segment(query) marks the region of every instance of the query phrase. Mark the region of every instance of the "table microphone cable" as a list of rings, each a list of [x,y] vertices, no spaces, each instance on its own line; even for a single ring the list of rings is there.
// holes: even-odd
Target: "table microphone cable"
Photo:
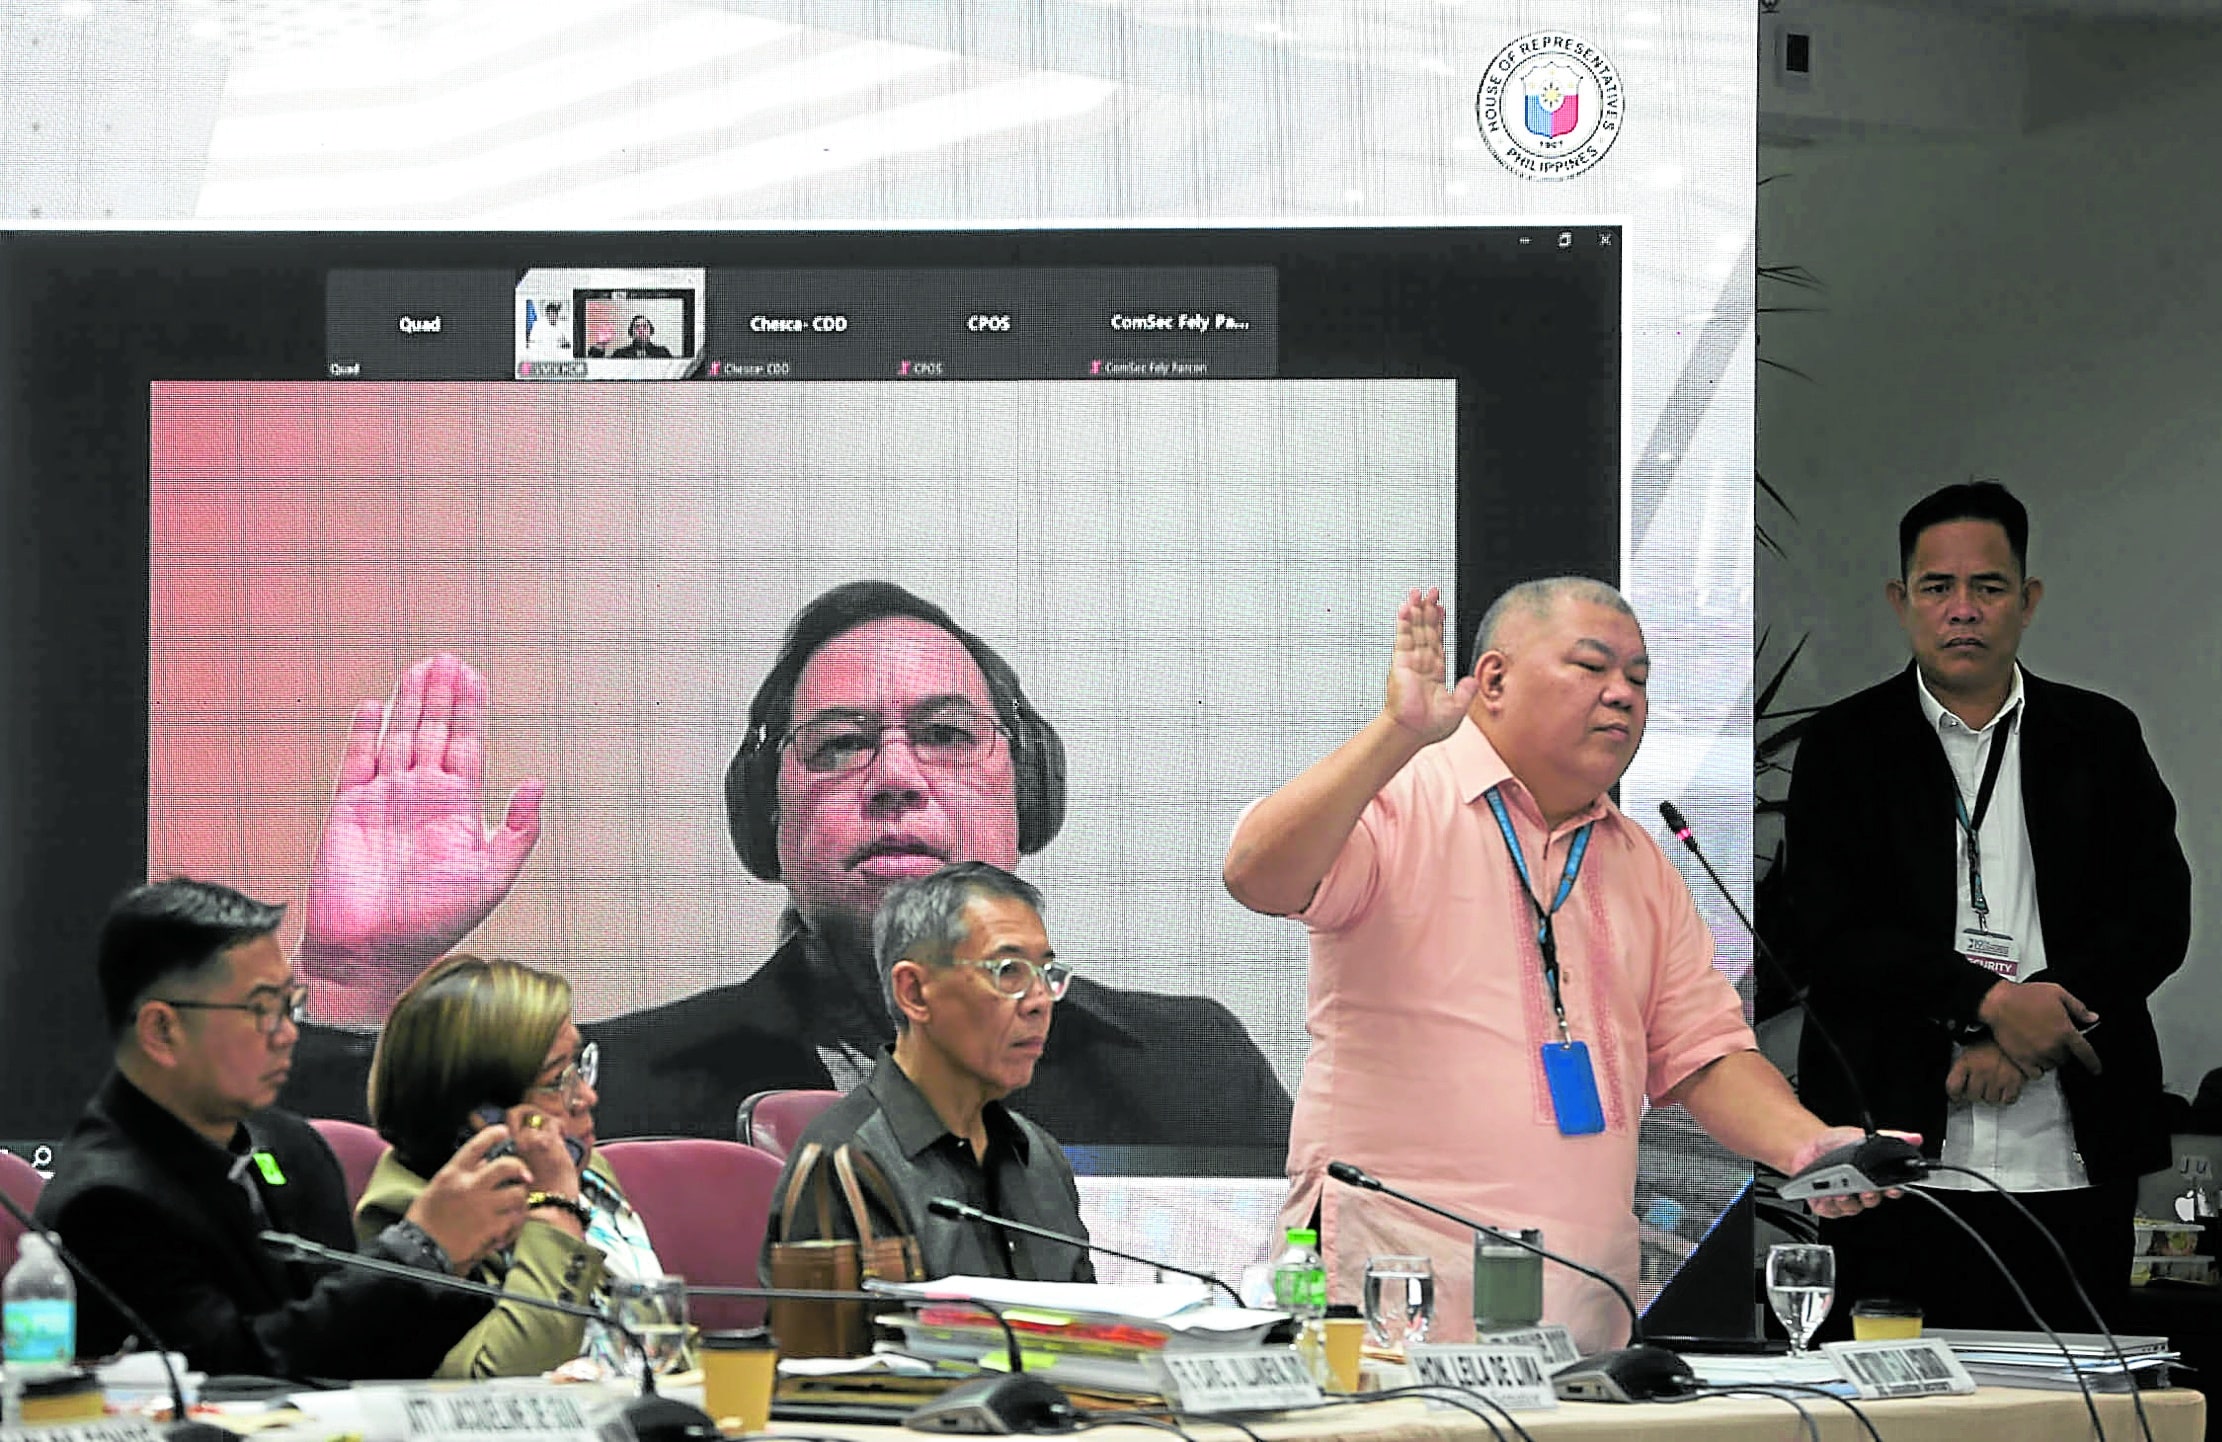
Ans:
[[[1919,1188],[1906,1188],[1905,1195],[1919,1197],[1967,1234],[1990,1261],[2001,1277],[2005,1279],[2026,1312],[2052,1342],[2067,1364],[2085,1403],[2098,1442],[2106,1442],[2106,1433],[2087,1380],[2066,1344],[2040,1314],[2008,1267],[1975,1228],[1934,1195]]]
[[[1504,1405],[1475,1391],[1447,1385],[1423,1384],[1379,1390],[1372,1392],[1332,1396],[1323,1405],[1366,1405],[1412,1397],[1442,1402],[1477,1417],[1485,1423],[1499,1442],[1504,1442],[1504,1429],[1476,1403],[1483,1403],[1495,1408],[1522,1442],[1534,1442],[1532,1435],[1525,1430]]]
[[[1848,1410],[1873,1442],[1882,1442],[1881,1434],[1870,1416],[1851,1399],[1818,1384],[1781,1381],[1763,1381],[1716,1386],[1702,1386],[1697,1395],[1723,1395],[1733,1392],[1754,1391],[1772,1395],[1801,1394],[1836,1403]]]
[[[1123,1412],[1099,1417],[1080,1417],[1062,1431],[1038,1435],[1065,1435],[1111,1426],[1141,1426],[1170,1433],[1189,1442],[1200,1442],[1197,1438],[1177,1421],[1168,1416]]]
[[[1748,1383],[1717,1385],[1705,1385],[1693,1392],[1674,1399],[1660,1399],[1674,1405],[1686,1404],[1706,1397],[1756,1397],[1779,1401],[1791,1407],[1799,1416],[1808,1442],[1822,1442],[1818,1421],[1807,1407],[1795,1397],[1768,1384]]]
[[[1090,1425],[1114,1425],[1118,1421],[1140,1416],[1178,1422],[1179,1418],[1177,1412],[1168,1407],[1142,1408],[1130,1413],[1122,1412],[1099,1421],[1083,1416],[1078,1425],[1082,1427]],[[1210,1417],[1190,1420],[1207,1420],[1218,1425],[1225,1426],[1243,1434],[1251,1442],[1264,1442],[1262,1435],[1246,1423],[1230,1415],[1214,1415]]]
[[[2153,1442],[2153,1432],[2142,1402],[2141,1387],[2115,1335],[2089,1296],[2065,1251],[2051,1231],[2041,1223],[2018,1197],[1992,1178],[1972,1168],[1939,1163],[1932,1166],[1932,1173],[1954,1173],[1971,1177],[1997,1193],[2037,1231],[2057,1258],[2075,1293],[2119,1365],[2128,1388],[2144,1442]],[[2082,1371],[2070,1359],[2079,1379]]]

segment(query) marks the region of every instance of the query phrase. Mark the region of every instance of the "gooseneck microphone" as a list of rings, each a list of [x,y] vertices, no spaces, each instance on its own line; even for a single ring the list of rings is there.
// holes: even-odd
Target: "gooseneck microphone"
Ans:
[[[1632,1341],[1641,1341],[1641,1317],[1631,1297],[1616,1279],[1603,1272],[1531,1242],[1515,1232],[1509,1232],[1441,1207],[1395,1188],[1350,1163],[1338,1160],[1328,1162],[1327,1173],[1334,1180],[1358,1189],[1379,1192],[1484,1235],[1497,1242],[1519,1248],[1566,1267],[1594,1280],[1608,1288],[1628,1314]]]
[[[189,1419],[181,1381],[167,1345],[129,1304],[71,1252],[57,1232],[43,1227],[5,1191],[0,1189],[0,1207],[28,1233],[41,1236],[67,1268],[75,1274],[117,1314],[141,1341],[152,1347],[160,1361],[170,1389],[174,1419],[162,1429],[167,1442],[236,1442],[232,1433],[215,1424]]]
[[[928,1202],[928,1211],[933,1215],[947,1219],[978,1223],[1058,1242],[1085,1251],[1095,1252],[1201,1280],[1225,1292],[1236,1307],[1242,1306],[1240,1295],[1227,1282],[1213,1274],[1104,1246],[1083,1236],[1061,1232],[986,1212],[951,1198],[937,1196]]]
[[[1785,1181],[1777,1193],[1786,1200],[1883,1191],[1927,1178],[1931,1166],[1919,1149],[1901,1139],[1880,1134],[1857,1077],[1839,1044],[1808,1000],[1808,989],[1793,977],[1758,932],[1701,849],[1685,817],[1673,800],[1661,801],[1658,810],[1672,832],[1697,860],[1754,944],[1755,952],[1788,988],[1792,1000],[1826,1046],[1850,1089],[1865,1137],[1861,1141],[1831,1150]]]
[[[1985,1184],[2014,1206],[2047,1241],[2096,1326],[2114,1351],[2148,1442],[2152,1435],[2137,1382],[2104,1318],[2090,1300],[2060,1244],[2012,1194],[1990,1177],[1969,1168],[1931,1164],[1918,1150],[1896,1138],[1878,1135],[1858,1079],[1837,1042],[1808,1001],[1808,988],[1796,982],[1752,924],[1700,848],[1685,817],[1672,801],[1662,801],[1658,809],[1672,832],[1697,859],[1754,943],[1756,952],[1789,988],[1792,999],[1827,1047],[1850,1088],[1867,1136],[1860,1142],[1825,1154],[1778,1189],[1785,1200],[1886,1189],[1925,1179],[1933,1170],[1962,1173]],[[1926,1192],[1914,1188],[1907,1195],[1919,1197],[1973,1239],[2012,1290],[2032,1319],[2059,1346],[2089,1410],[2095,1435],[2104,1436],[2087,1378],[1999,1256],[1966,1220]]]
[[[1598,1352],[1560,1369],[1552,1379],[1560,1396],[1574,1399],[1630,1402],[1685,1395],[1695,1388],[1695,1377],[1685,1362],[1673,1351],[1642,1343],[1641,1315],[1623,1285],[1604,1272],[1508,1232],[1397,1189],[1346,1161],[1329,1161],[1326,1172],[1332,1179],[1355,1188],[1381,1193],[1505,1244],[1520,1248],[1597,1281],[1609,1289],[1628,1314],[1631,1346]]]
[[[653,1362],[644,1341],[634,1330],[610,1311],[567,1301],[508,1291],[465,1277],[435,1272],[332,1247],[289,1233],[265,1229],[257,1238],[266,1248],[301,1259],[360,1270],[429,1287],[510,1302],[602,1323],[621,1335],[641,1356],[641,1396],[623,1406],[624,1419],[640,1442],[723,1442],[714,1421],[701,1409],[656,1393]]]

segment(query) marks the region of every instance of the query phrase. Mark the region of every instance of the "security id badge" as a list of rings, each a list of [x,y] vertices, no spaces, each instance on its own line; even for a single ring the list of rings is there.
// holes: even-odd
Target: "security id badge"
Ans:
[[[1558,1131],[1567,1137],[1602,1133],[1606,1127],[1587,1042],[1575,1040],[1543,1043],[1540,1052]]]
[[[2015,938],[2008,934],[1991,930],[1980,922],[1960,929],[1957,948],[1966,959],[2005,979],[2014,980],[2019,976],[2020,948]]]

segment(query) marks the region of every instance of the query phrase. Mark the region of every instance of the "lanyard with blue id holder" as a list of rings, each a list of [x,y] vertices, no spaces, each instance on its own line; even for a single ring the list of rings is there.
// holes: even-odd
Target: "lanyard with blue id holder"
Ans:
[[[1605,1129],[1602,1108],[1587,1044],[1572,1040],[1561,995],[1561,974],[1556,951],[1553,918],[1570,894],[1582,866],[1594,823],[1585,824],[1573,837],[1559,885],[1548,909],[1536,897],[1526,863],[1508,814],[1495,787],[1484,793],[1520,877],[1522,893],[1536,914],[1536,940],[1547,988],[1559,1031],[1559,1041],[1542,1043],[1540,1054],[1557,1127],[1562,1136],[1596,1135]]]

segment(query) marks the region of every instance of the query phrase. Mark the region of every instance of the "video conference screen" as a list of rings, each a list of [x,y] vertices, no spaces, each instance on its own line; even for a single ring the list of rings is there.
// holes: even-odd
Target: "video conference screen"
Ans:
[[[1398,602],[1411,586],[1441,585],[1465,665],[1482,606],[1507,584],[1566,571],[1619,579],[1623,552],[1623,272],[1616,228],[1552,228],[436,238],[14,236],[5,243],[8,316],[51,342],[16,356],[20,595],[12,779],[27,894],[0,980],[0,1138],[37,1161],[63,1132],[105,1065],[89,938],[109,897],[148,875],[216,878],[291,908],[284,933],[314,998],[285,1102],[316,1115],[357,1115],[374,1027],[421,960],[452,944],[561,971],[604,1058],[599,1133],[733,1135],[737,1110],[761,1089],[855,1084],[892,1030],[844,917],[873,885],[959,858],[1002,861],[1042,889],[1051,942],[1076,971],[1035,1086],[1012,1099],[1068,1145],[1104,1240],[1231,1273],[1266,1256],[1306,1034],[1303,929],[1244,911],[1221,888],[1220,859],[1238,811],[1341,742],[1377,708]],[[1664,1281],[1750,1174],[1686,1126],[1645,1127],[1646,1288]],[[828,769],[780,781],[780,750],[822,746]],[[792,637],[839,636],[782,671]]]

